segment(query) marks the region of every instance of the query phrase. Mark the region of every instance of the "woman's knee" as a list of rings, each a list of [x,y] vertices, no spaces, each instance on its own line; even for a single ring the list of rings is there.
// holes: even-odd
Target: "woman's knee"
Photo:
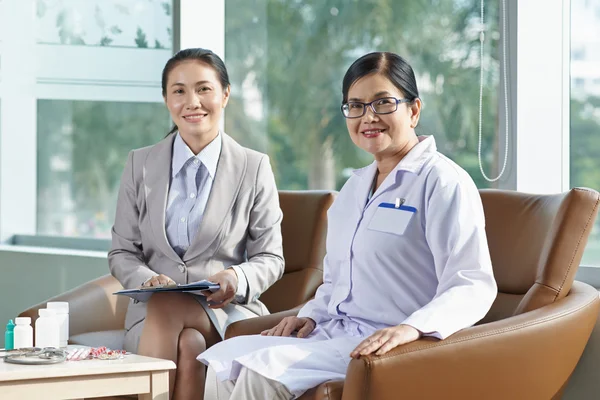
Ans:
[[[179,337],[178,346],[179,354],[187,356],[193,356],[194,359],[207,348],[206,341],[204,337],[198,330],[191,328],[184,328]]]

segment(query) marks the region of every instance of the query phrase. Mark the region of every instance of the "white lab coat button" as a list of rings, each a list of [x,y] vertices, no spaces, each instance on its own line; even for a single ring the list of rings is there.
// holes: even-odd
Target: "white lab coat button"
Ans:
[[[185,272],[186,268],[184,264],[182,264],[178,266],[179,269],[181,273]]]

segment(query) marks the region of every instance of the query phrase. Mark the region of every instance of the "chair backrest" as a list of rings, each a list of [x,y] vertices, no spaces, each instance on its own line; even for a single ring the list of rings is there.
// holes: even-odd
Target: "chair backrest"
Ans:
[[[279,191],[280,206],[283,213],[282,230],[283,246],[285,262],[285,271],[283,277],[262,294],[260,299],[267,307],[271,313],[292,309],[304,303],[314,296],[317,288],[322,282],[323,267],[322,263],[325,253],[325,243],[327,228],[327,210],[333,202],[336,192],[328,191]]]
[[[498,296],[489,313],[480,323],[502,319],[536,309],[563,298],[570,290],[598,211],[600,199],[598,192],[590,189],[576,188],[567,192],[553,195],[534,195],[511,191],[485,189],[480,191],[486,218],[486,230],[495,277],[498,285]]]

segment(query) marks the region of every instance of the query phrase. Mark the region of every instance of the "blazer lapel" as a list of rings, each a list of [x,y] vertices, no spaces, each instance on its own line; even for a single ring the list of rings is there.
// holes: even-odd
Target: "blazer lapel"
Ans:
[[[164,254],[177,263],[182,263],[181,259],[172,248],[167,239],[165,228],[165,221],[166,205],[169,188],[171,169],[173,140],[176,134],[172,134],[155,145],[149,154],[144,164],[144,186],[150,221],[155,239],[157,245]]]
[[[213,184],[200,226],[190,246],[182,258],[186,262],[209,250],[210,245],[213,243],[221,230],[227,215],[231,210],[241,186],[242,181],[246,171],[247,163],[246,153],[243,148],[230,137],[222,132],[222,147]]]

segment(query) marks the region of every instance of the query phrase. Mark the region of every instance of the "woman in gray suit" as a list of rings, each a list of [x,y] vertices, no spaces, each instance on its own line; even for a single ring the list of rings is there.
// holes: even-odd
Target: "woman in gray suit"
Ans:
[[[112,247],[108,257],[111,272],[125,288],[194,282],[204,279],[219,283],[220,289],[206,297],[177,293],[154,294],[147,303],[130,302],[126,316],[125,350],[149,356],[174,360],[178,370],[170,372],[170,395],[177,399],[201,399],[204,391],[204,366],[195,359],[199,353],[222,339],[227,323],[235,320],[269,313],[258,297],[282,275],[284,266],[280,225],[282,218],[274,176],[267,156],[243,147],[219,129],[219,121],[230,96],[230,84],[226,68],[221,59],[209,50],[187,49],[179,52],[167,62],[162,75],[162,92],[167,107],[176,125],[166,138],[152,146],[131,151],[122,176],[115,221],[112,231]]]

